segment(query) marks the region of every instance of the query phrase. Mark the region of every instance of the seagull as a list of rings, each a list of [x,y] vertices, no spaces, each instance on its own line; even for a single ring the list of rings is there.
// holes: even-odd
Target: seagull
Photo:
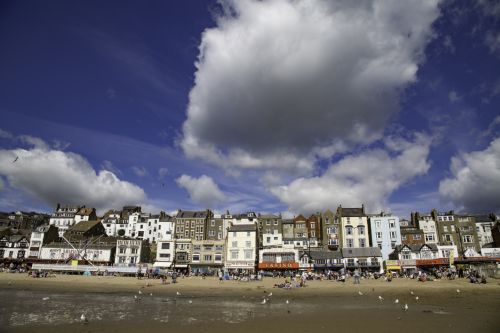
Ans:
[[[417,295],[415,298],[416,303],[417,301],[418,303],[419,298]]]
[[[137,295],[134,295],[134,300],[136,301],[140,300],[139,299]]]
[[[408,311],[408,306],[406,303],[403,308],[403,312],[404,310],[405,312]]]
[[[45,297],[41,299],[44,301],[46,301],[50,299],[50,297]]]
[[[82,323],[86,324],[88,322],[86,317],[85,314],[82,314],[80,318],[80,319],[82,322]]]
[[[181,293],[177,291],[176,294],[177,296],[181,296]]]
[[[394,304],[398,304],[399,303],[399,299],[396,299],[394,302]]]
[[[414,295],[413,289],[411,292],[410,290],[410,294],[413,295]]]
[[[459,293],[461,292],[460,289],[456,289],[456,292]]]
[[[361,296],[364,294],[360,291],[358,291],[358,294]]]
[[[16,156],[12,163],[16,163],[14,162],[18,161],[19,157],[20,156]]]
[[[267,302],[266,298],[264,298],[260,304],[266,304]]]
[[[378,298],[381,302],[382,301],[385,299],[381,296],[378,296]]]
[[[289,304],[289,300],[287,298],[286,303],[287,304]]]
[[[153,293],[148,294],[151,296],[153,296]]]
[[[138,294],[141,295],[142,293],[141,289],[140,291],[139,289]]]
[[[270,297],[274,294],[272,292],[268,294],[268,297]]]
[[[188,303],[191,304],[192,304],[192,300],[189,300]]]

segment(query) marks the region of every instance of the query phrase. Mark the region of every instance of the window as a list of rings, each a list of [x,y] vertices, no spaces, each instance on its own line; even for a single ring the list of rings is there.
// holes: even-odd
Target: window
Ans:
[[[247,237],[250,237],[250,232],[247,232]]]
[[[452,225],[449,227],[451,228],[451,232],[455,232],[455,227],[456,226]]]
[[[266,237],[266,242],[269,243],[271,242],[271,237]]]
[[[353,233],[353,228],[351,226],[347,226],[346,229],[346,235],[352,235]]]
[[[209,230],[209,236],[215,236],[215,230]]]
[[[443,240],[446,242],[452,242],[452,235],[450,234],[444,234],[443,236]]]
[[[159,256],[161,258],[166,258],[170,259],[170,253],[160,253]]]
[[[214,257],[216,262],[221,262],[222,260],[222,254],[215,254],[215,255]]]
[[[192,257],[192,261],[195,262],[200,260],[200,255],[198,252],[197,254],[193,254]]]
[[[311,222],[310,224],[310,228],[313,229],[315,228],[315,222]]]
[[[238,251],[231,251],[231,259],[238,259]]]
[[[203,259],[205,260],[203,261],[212,261],[212,255],[204,255]]]
[[[337,228],[335,227],[330,227],[328,228],[327,229],[327,234],[336,234],[337,232]]]
[[[391,239],[393,239],[397,238],[397,235],[395,231],[391,231],[390,234]]]
[[[346,239],[346,244],[348,248],[352,248],[353,246],[353,239]]]
[[[23,250],[19,250],[21,251],[18,251],[17,257],[18,259],[26,257],[25,256],[25,251]]]
[[[448,232],[448,226],[444,225],[446,226],[443,226],[443,230],[444,232]]]
[[[144,231],[139,231],[138,233],[138,237],[143,237],[144,235]]]
[[[401,238],[402,240],[406,241],[407,240],[407,236],[406,235],[402,235]]]
[[[434,242],[435,240],[434,234],[432,233],[428,233],[430,234],[425,234],[425,241],[428,242]]]
[[[413,234],[413,239],[416,240],[421,240],[421,235],[419,234],[415,234],[414,236]]]
[[[359,241],[359,246],[362,248],[366,247],[366,240],[364,238],[360,238]]]
[[[325,224],[330,224],[330,222],[329,218],[326,218],[325,220]]]
[[[363,226],[358,226],[358,231],[359,235],[364,235],[365,233],[365,227]]]
[[[126,253],[125,252],[125,248],[124,247],[120,247],[119,249],[119,253],[122,254]]]
[[[124,262],[125,264],[125,257],[121,256],[119,258],[119,263],[123,264]]]
[[[215,220],[211,220],[211,225],[212,227],[215,226]]]
[[[250,241],[246,241],[245,243],[245,247],[248,248],[252,247],[252,242]]]
[[[328,245],[338,245],[338,240],[336,239],[329,239],[328,241]]]
[[[410,260],[411,258],[411,253],[409,251],[406,251],[402,252],[402,259],[405,260]]]
[[[313,229],[311,232],[311,237],[316,237],[315,231]]]
[[[246,250],[244,251],[245,255],[245,259],[252,259],[253,251],[251,250]]]
[[[473,242],[472,237],[471,235],[464,235],[463,237],[463,241],[466,243],[471,243]]]
[[[269,220],[267,220],[266,223],[267,226],[270,226],[271,225],[271,221]]]
[[[233,248],[237,248],[238,246],[238,242],[236,241],[232,241],[232,246]]]
[[[381,239],[382,237],[382,232],[376,232],[376,237],[377,239]]]
[[[274,220],[274,224],[273,222],[274,225],[278,225],[278,220]]]
[[[381,226],[381,221],[380,220],[376,220],[375,223],[377,229],[379,229]]]
[[[395,226],[395,220],[394,219],[390,219],[389,222],[390,228],[394,228]]]
[[[131,254],[137,254],[138,250],[137,248],[131,248]]]

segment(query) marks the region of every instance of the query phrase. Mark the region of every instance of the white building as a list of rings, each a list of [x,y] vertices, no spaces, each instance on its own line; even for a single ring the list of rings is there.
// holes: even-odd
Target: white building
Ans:
[[[493,221],[489,216],[480,215],[482,216],[475,216],[475,222],[477,234],[479,242],[481,248],[485,245],[493,242],[492,232],[491,232],[495,223],[494,219]]]
[[[73,247],[66,243],[51,243],[43,246],[41,250],[40,259],[46,260],[50,260],[58,262],[64,262],[72,260],[89,260],[96,264],[96,263],[109,264],[114,263],[114,255],[116,247],[116,243],[112,244],[97,244],[84,248],[81,244],[75,243]]]
[[[121,233],[125,234],[125,230],[127,226],[128,220],[121,220],[121,211],[113,210],[109,210],[104,216],[101,222],[105,228],[106,235],[112,237],[119,236],[119,230],[123,230]]]
[[[156,261],[153,265],[154,267],[169,268],[172,266],[175,254],[175,240],[173,239],[163,240],[161,239],[157,241]]]
[[[91,208],[81,207],[75,215],[74,220],[74,224],[78,224],[80,222],[84,221],[97,220],[97,217],[95,208]]]
[[[273,247],[282,247],[283,245],[283,241],[282,234],[277,232],[271,233],[263,233],[262,236],[262,245],[264,248]]]
[[[116,251],[115,260],[115,264],[121,266],[134,266],[141,263],[142,247],[143,241],[138,239],[117,239]]]
[[[338,209],[339,215],[341,216],[342,236],[342,246],[345,248],[363,248],[370,247],[369,239],[368,220],[367,216],[364,211],[364,205],[360,208],[344,208],[340,206]]]
[[[401,244],[401,237],[399,217],[394,215],[381,213],[381,214],[369,216],[369,227],[373,247],[378,246],[381,250],[383,260],[387,260],[396,246]]]
[[[53,225],[58,228],[59,232],[59,236],[63,236],[65,231],[71,226],[75,224],[75,215],[79,212],[81,208],[85,208],[85,206],[82,207],[78,206],[62,206],[59,204],[57,204],[56,210],[51,216],[49,221],[49,225]]]
[[[436,222],[431,215],[421,215],[419,216],[418,225],[419,229],[421,229],[424,233],[424,242],[427,244],[437,244],[438,240],[437,233]]]
[[[459,256],[458,249],[456,245],[437,245],[437,258],[450,258],[450,256],[453,256],[454,258]]]
[[[227,235],[227,229],[232,226],[239,225],[258,225],[258,219],[257,214],[253,212],[249,212],[242,214],[231,214],[230,215],[228,211],[225,215],[222,215],[223,223],[223,238],[226,239]]]
[[[226,255],[226,259],[225,268],[229,270],[239,270],[254,271],[257,258],[257,229],[255,224],[242,224],[240,225],[234,225],[229,228],[227,232]]]
[[[59,237],[57,227],[51,225],[41,226],[34,230],[31,234],[28,257],[33,258],[40,258],[41,249],[43,245],[54,241]]]
[[[0,237],[0,258],[7,258],[12,260],[19,259],[23,259],[27,257],[27,253],[29,244],[29,240],[23,235],[13,235],[7,236],[8,235]]]

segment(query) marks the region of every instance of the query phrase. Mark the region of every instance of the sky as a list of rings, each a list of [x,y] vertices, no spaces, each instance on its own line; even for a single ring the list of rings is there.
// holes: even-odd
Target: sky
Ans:
[[[338,207],[364,207],[368,213],[391,212],[407,219],[411,211],[450,210],[466,213],[500,213],[500,3],[494,0],[338,1],[305,0],[235,1],[1,1],[0,10],[0,211],[53,211],[57,203],[92,206],[100,213],[127,205],[142,205],[143,211],[152,212],[210,208],[215,211],[281,213],[285,216],[308,214]]]

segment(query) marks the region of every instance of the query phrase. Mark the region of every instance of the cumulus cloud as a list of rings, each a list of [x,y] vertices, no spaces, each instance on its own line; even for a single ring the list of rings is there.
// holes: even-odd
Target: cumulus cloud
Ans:
[[[200,176],[199,178],[195,178],[188,175],[183,174],[182,176],[176,179],[177,184],[181,187],[185,189],[188,193],[190,197],[193,202],[207,208],[213,208],[217,204],[225,200],[225,196],[211,177],[204,175]]]
[[[119,207],[130,204],[140,204],[146,197],[144,191],[139,187],[131,183],[121,180],[112,172],[105,170],[96,172],[86,159],[78,154],[50,149],[41,139],[26,137],[26,141],[35,144],[34,148],[26,149],[0,150],[0,175],[5,176],[9,186],[29,194],[50,206],[54,206],[57,202],[67,204],[84,204],[88,206],[95,207],[101,212],[107,209]],[[13,162],[17,156],[17,161]]]
[[[353,145],[368,144],[381,137],[386,123],[398,110],[398,95],[407,85],[415,81],[417,69],[423,58],[424,47],[431,37],[431,24],[439,16],[438,1],[323,1],[319,0],[299,1],[278,0],[270,1],[230,1],[223,1],[224,12],[218,18],[216,27],[203,31],[194,86],[190,92],[187,119],[183,126],[183,135],[179,142],[188,157],[202,159],[225,168],[253,168],[268,169],[277,168],[300,172],[311,172],[317,158],[327,158]]]
[[[360,206],[364,204],[370,212],[386,208],[388,197],[402,185],[409,182],[417,176],[425,174],[429,170],[430,165],[427,159],[431,142],[430,138],[422,134],[416,134],[412,141],[397,137],[390,137],[385,140],[385,148],[369,149],[355,155],[349,155],[329,167],[323,175],[309,178],[298,178],[286,186],[274,187],[270,189],[279,199],[288,205],[290,210],[297,213],[302,212],[310,213],[318,210],[322,210],[326,207],[335,207],[339,204],[346,206]]]
[[[461,154],[452,158],[450,169],[452,176],[441,181],[439,185],[439,192],[442,199],[448,202],[453,203],[456,208],[464,210],[468,212],[485,212],[490,211],[500,213],[500,138],[497,138],[490,143],[489,147],[482,151]]]

